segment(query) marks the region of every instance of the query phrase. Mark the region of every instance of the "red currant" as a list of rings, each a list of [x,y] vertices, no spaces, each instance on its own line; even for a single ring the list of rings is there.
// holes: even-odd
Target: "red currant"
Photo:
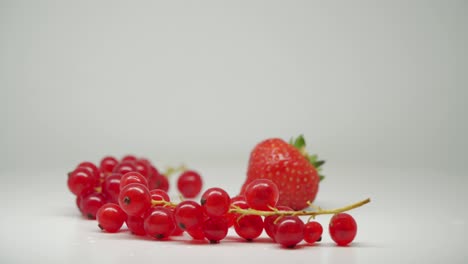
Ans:
[[[204,240],[205,238],[205,236],[203,230],[203,226],[201,225],[199,225],[185,231],[187,231],[187,232],[193,239],[198,240]]]
[[[96,214],[99,209],[107,202],[105,198],[101,193],[92,192],[84,196],[83,196],[80,203],[80,207],[83,215],[87,217],[89,219],[96,219]]]
[[[108,198],[110,202],[118,203],[118,198],[120,191],[120,184],[122,175],[120,174],[112,173],[104,179],[104,181],[102,184],[102,193]]]
[[[230,205],[230,198],[228,194],[224,190],[220,188],[215,187],[209,189],[204,192],[201,198],[201,204],[203,208],[206,215],[212,217],[219,217],[224,215],[228,212]]]
[[[111,203],[107,203],[102,206],[98,211],[96,217],[98,221],[98,225],[101,229],[106,231],[112,233],[119,231],[125,221],[127,216],[121,208],[117,204]]]
[[[90,162],[84,161],[86,162],[82,162],[76,167],[79,168],[85,168],[90,171],[94,178],[98,179],[100,178],[100,172],[96,165]]]
[[[142,217],[138,216],[128,216],[126,222],[126,224],[128,228],[132,233],[132,234],[140,236],[146,235],[146,233],[144,229],[144,220]]]
[[[79,167],[72,172],[68,174],[68,178],[67,183],[69,189],[72,193],[76,195],[80,195],[82,192],[93,189],[97,182],[96,178],[92,175],[88,169],[81,167]]]
[[[100,163],[100,171],[106,175],[112,173],[115,167],[118,163],[118,160],[114,157],[111,156],[107,156],[103,158]]]
[[[144,176],[146,178],[148,178],[150,176],[151,170],[150,166],[151,166],[147,161],[143,160],[136,160],[134,163],[135,166],[137,171],[138,172]]]
[[[114,167],[113,173],[119,173],[123,175],[129,172],[136,171],[136,168],[134,164],[130,162],[122,162],[118,164]]]
[[[149,210],[145,218],[144,223],[144,227],[147,234],[148,235],[157,239],[164,239],[170,236],[175,228],[174,218],[171,210],[167,208],[161,207],[157,207]]]
[[[291,248],[293,247],[303,240],[304,236],[304,224],[300,218],[296,216],[285,216],[279,220],[276,226],[276,230],[275,241],[283,246]]]
[[[222,217],[213,217],[206,220],[203,224],[203,232],[205,237],[212,243],[218,243],[218,242],[226,237],[228,232],[228,223],[226,218]]]
[[[148,186],[148,184],[147,180],[143,175],[138,172],[132,171],[133,172],[129,172],[123,175],[120,181],[120,189],[122,189],[127,185],[133,183],[138,183]]]
[[[126,185],[121,191],[119,195],[119,204],[123,211],[129,215],[141,215],[146,212],[151,205],[151,197],[148,189],[145,185],[137,183],[131,183],[133,184]]]
[[[134,163],[136,160],[137,162],[137,160],[136,156],[132,155],[127,155],[123,157],[121,161],[122,162],[129,162]]]
[[[156,178],[155,188],[163,190],[167,192],[169,189],[169,182],[166,176],[162,174],[159,174]]]
[[[277,185],[272,181],[268,179],[257,179],[248,184],[244,194],[247,202],[251,208],[258,210],[263,210],[265,211],[270,210],[275,207],[278,201],[279,197],[279,191]]]
[[[316,242],[320,242],[323,231],[322,225],[319,223],[315,221],[312,221],[305,224],[304,229],[304,240],[308,243],[312,244]]]
[[[183,172],[179,177],[177,182],[177,186],[179,191],[184,197],[189,198],[193,198],[197,196],[200,192],[202,188],[202,181],[201,176],[197,172],[190,170]]]
[[[264,224],[261,216],[255,215],[244,215],[236,220],[234,223],[234,228],[237,234],[241,237],[249,241],[250,241],[260,236],[263,230],[263,228]]]
[[[264,227],[266,232],[268,236],[274,240],[275,240],[276,230],[276,226],[275,222],[278,218],[278,216],[276,215],[271,215],[273,216],[269,216],[265,217],[264,222]],[[289,207],[285,206],[277,206],[277,209],[283,211],[293,211],[293,209]]]
[[[341,246],[345,246],[353,241],[357,233],[357,226],[356,222],[352,216],[346,213],[340,213],[336,214],[331,218],[329,226],[329,232],[331,237],[337,245]]]
[[[170,202],[170,198],[166,191],[159,189],[154,189],[150,191],[151,199],[154,201],[163,201]]]
[[[175,208],[174,214],[176,222],[179,227],[184,230],[189,230],[197,226],[200,226],[203,222],[203,210],[201,206],[197,203],[193,201],[186,200],[178,204]]]

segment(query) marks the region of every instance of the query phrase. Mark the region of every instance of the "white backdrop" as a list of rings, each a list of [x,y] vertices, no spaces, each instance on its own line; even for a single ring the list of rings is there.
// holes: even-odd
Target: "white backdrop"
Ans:
[[[328,166],[387,167],[461,168],[466,159],[468,126],[467,121],[468,18],[466,1],[390,1],[378,3],[367,1],[313,3],[309,1],[234,1],[228,4],[223,1],[73,1],[0,1],[0,171],[39,168],[70,167],[82,160],[97,161],[106,154],[120,155],[131,153],[147,156],[156,161],[173,162],[184,161],[196,165],[197,161],[246,163],[251,147],[266,137],[288,137],[302,133],[308,138],[311,148],[329,161]]]

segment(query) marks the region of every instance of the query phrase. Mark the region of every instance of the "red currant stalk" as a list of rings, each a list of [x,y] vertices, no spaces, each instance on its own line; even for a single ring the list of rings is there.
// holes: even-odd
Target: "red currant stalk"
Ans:
[[[320,208],[315,211],[308,211],[304,210],[298,211],[285,211],[279,210],[275,208],[271,208],[270,207],[271,211],[266,211],[256,210],[251,208],[247,209],[243,209],[236,206],[232,206],[228,213],[234,213],[242,215],[248,215],[271,216],[279,216],[277,220],[279,221],[281,217],[286,216],[309,216],[313,218],[318,215],[336,214],[348,211],[364,205],[370,202],[370,198],[366,199],[358,202],[344,207],[329,210],[325,210]]]

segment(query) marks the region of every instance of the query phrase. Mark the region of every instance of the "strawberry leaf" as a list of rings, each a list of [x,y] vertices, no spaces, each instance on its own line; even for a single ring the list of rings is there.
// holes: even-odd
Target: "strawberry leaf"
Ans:
[[[306,148],[306,143],[305,139],[303,135],[300,135],[296,138],[292,137],[289,141],[289,144],[293,146],[301,152],[305,157],[315,168],[319,174],[320,180],[321,181],[326,177],[320,173],[322,170],[322,166],[325,162],[325,160],[320,160],[316,154],[310,155],[307,153]]]
[[[304,135],[299,135],[294,141],[293,145],[294,145],[297,149],[302,150],[305,148],[306,144],[305,140],[303,136]]]

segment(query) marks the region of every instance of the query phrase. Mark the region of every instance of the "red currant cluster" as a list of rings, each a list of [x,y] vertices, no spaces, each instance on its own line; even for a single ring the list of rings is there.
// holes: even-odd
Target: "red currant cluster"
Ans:
[[[243,196],[230,197],[227,192],[220,188],[209,188],[202,194],[200,203],[190,200],[185,200],[177,204],[171,202],[168,194],[169,184],[166,177],[162,174],[146,159],[138,159],[133,156],[126,156],[120,162],[111,156],[102,159],[99,168],[90,162],[82,162],[68,176],[68,186],[71,192],[77,196],[77,205],[83,215],[90,219],[97,219],[99,228],[107,232],[118,232],[125,222],[130,231],[135,235],[146,236],[161,240],[187,232],[193,239],[202,240],[206,239],[212,243],[217,243],[225,238],[231,226],[241,238],[251,241],[259,237],[264,230],[272,240],[286,247],[293,247],[303,240],[310,244],[321,240],[323,229],[318,222],[309,220],[320,214],[334,214],[329,225],[329,231],[332,239],[339,245],[346,245],[352,242],[357,232],[357,225],[352,216],[342,212],[358,207],[370,201],[368,199],[349,206],[333,210],[295,211],[288,207],[277,205],[279,194],[276,184],[266,179],[259,179],[250,183],[246,188]],[[195,198],[202,190],[202,181],[200,175],[194,171],[185,171],[179,177],[177,183],[178,190],[186,198]],[[310,216],[305,225],[300,216]]]

